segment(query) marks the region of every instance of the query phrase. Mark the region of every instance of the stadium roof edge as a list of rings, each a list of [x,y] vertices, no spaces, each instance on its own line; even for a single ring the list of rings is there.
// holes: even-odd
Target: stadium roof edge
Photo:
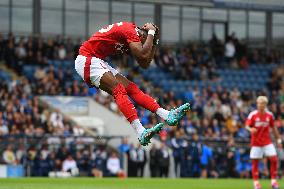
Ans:
[[[208,7],[214,7],[214,4],[212,0],[154,0],[156,1],[150,0],[118,0],[121,1],[135,2],[142,3],[147,3],[164,4],[171,4],[178,5],[191,6]]]
[[[162,4],[174,5],[187,6],[199,7],[210,8],[231,9],[240,10],[249,10],[262,11],[283,12],[284,8],[284,0],[281,5],[274,4],[276,3],[272,1],[270,5],[269,2],[265,3],[258,3],[257,4],[258,0],[153,0],[111,0],[114,1],[119,1],[143,3]],[[274,1],[278,1],[280,0],[276,0]],[[264,1],[266,0],[261,0]]]

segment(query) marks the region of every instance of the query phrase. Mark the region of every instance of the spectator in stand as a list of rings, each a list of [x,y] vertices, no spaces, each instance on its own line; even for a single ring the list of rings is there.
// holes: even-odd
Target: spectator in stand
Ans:
[[[0,31],[0,61],[4,60],[3,59],[5,48],[5,42],[3,36],[3,35]]]
[[[2,136],[10,134],[9,133],[9,131],[7,125],[4,123],[2,118],[0,116],[0,137],[2,134]]]
[[[159,153],[158,149],[157,149],[155,144],[153,144],[149,153],[150,159],[148,160],[150,160],[149,164],[150,169],[150,173],[151,177],[158,177],[159,173],[159,158],[158,153]]]
[[[194,133],[192,136],[192,141],[188,144],[185,142],[184,142],[182,150],[183,150],[182,154],[185,154],[182,156],[181,165],[181,177],[199,177],[200,175],[200,162],[201,148],[201,144],[197,133]],[[189,159],[191,159],[190,163],[186,161]]]
[[[68,154],[66,159],[63,161],[62,166],[62,171],[65,172],[69,172],[73,175],[77,175],[78,173],[78,169],[76,161],[74,160],[71,154]]]
[[[63,121],[63,117],[61,113],[60,114],[59,110],[55,110],[55,111],[51,113],[49,121],[51,122],[52,126],[56,128],[57,127],[62,129],[64,126]]]
[[[40,153],[38,154],[37,155],[37,156],[35,160],[35,168],[36,172],[35,175],[41,177],[45,177],[49,175],[47,174],[51,171],[50,168],[49,162],[46,156],[45,158],[44,155]]]
[[[134,144],[131,144],[127,153],[128,161],[128,177],[137,177],[138,173],[138,169],[137,156],[138,155],[136,150],[134,146]]]
[[[122,174],[122,171],[120,166],[120,162],[118,158],[117,153],[113,151],[110,156],[107,160],[107,169],[109,172],[110,176],[115,177],[120,176],[118,175]]]
[[[147,161],[147,155],[145,150],[139,143],[136,149],[137,155],[137,176],[139,177],[143,177],[144,175],[144,168]]]
[[[87,176],[88,174],[89,166],[88,168],[89,164],[89,158],[86,156],[84,156],[82,151],[77,151],[76,154],[75,160],[79,170],[80,176]]]
[[[227,169],[226,173],[227,177],[234,178],[238,177],[238,174],[236,170],[236,159],[235,161],[236,157],[236,149],[233,138],[232,138],[230,139],[229,140],[227,146],[228,146],[227,155],[227,161],[226,159],[227,166],[226,164]]]
[[[128,140],[126,137],[122,139],[121,143],[118,148],[119,152],[122,154],[124,154],[128,152],[130,148],[130,143],[129,145]]]
[[[225,57],[228,64],[230,64],[233,60],[235,56],[236,51],[235,46],[233,42],[232,38],[229,37],[225,45]]]
[[[83,136],[85,133],[84,129],[78,125],[74,125],[76,126],[73,126],[73,135],[76,136]]]
[[[59,49],[58,47],[58,52],[57,57],[58,55],[59,60],[65,60],[67,55],[67,53],[65,48],[63,44],[60,44]]]
[[[212,150],[208,145],[204,144],[202,145],[200,161],[201,167],[201,178],[206,178],[208,177],[210,173],[208,173],[211,165],[209,164],[211,164],[211,160],[213,156],[213,154]]]
[[[12,145],[8,145],[6,148],[6,149],[3,153],[2,157],[5,164],[15,165],[17,163],[15,153],[14,153]]]
[[[7,42],[7,45],[5,49],[4,59],[6,63],[6,65],[10,68],[11,68],[15,69],[17,65],[16,66],[17,62],[15,52],[15,44],[14,46],[13,36],[11,36],[12,38],[9,38]]]
[[[166,177],[166,179],[169,175],[170,158],[170,155],[168,147],[164,144],[166,143],[161,143],[161,146],[158,152],[159,166],[159,176],[162,177]]]
[[[102,177],[103,175],[107,175],[106,166],[106,153],[102,147],[101,149],[97,150],[93,155],[91,163],[91,175],[95,176],[96,177]]]
[[[182,149],[182,145],[184,145],[184,141],[181,137],[181,135],[179,131],[176,131],[175,133],[175,137],[174,137],[170,140],[172,149],[173,149],[173,154],[175,170],[176,177],[179,177],[178,170],[182,169],[181,168]]]

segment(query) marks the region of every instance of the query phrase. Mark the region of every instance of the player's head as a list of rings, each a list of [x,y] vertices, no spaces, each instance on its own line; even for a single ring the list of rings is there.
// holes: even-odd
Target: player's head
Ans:
[[[258,111],[264,111],[266,109],[268,102],[268,98],[265,96],[258,96],[256,101],[257,103],[257,107]]]
[[[143,44],[144,44],[147,38],[148,33],[147,30],[144,29],[140,27],[137,27],[136,32],[137,30],[140,39],[142,43]]]

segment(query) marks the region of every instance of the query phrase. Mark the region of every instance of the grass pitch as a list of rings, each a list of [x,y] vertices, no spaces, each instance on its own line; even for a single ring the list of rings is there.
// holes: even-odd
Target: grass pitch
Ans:
[[[17,179],[0,179],[0,189],[253,189],[251,180],[231,179],[151,179],[147,178],[143,179],[121,179],[105,178],[101,179],[89,178],[67,178],[63,179],[59,178],[21,178]],[[270,180],[262,180],[261,183],[263,189],[271,189]],[[284,182],[280,180],[280,186],[284,186]]]

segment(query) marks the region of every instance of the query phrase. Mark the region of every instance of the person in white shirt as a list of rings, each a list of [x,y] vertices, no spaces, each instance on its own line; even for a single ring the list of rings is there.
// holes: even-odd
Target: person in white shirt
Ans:
[[[65,160],[63,161],[62,170],[64,172],[71,172],[72,175],[76,175],[76,174],[78,171],[77,163],[76,162],[70,154],[69,154]]]
[[[110,157],[107,160],[107,169],[110,173],[111,176],[118,176],[122,171],[120,165],[120,161],[118,157],[116,152],[112,152]]]
[[[9,131],[7,125],[5,124],[4,123],[2,119],[0,119],[0,135],[5,135],[9,134]]]
[[[63,121],[63,115],[58,111],[60,110],[56,110],[56,111],[51,113],[49,120],[52,124],[53,127],[58,127],[63,129],[64,126]]]
[[[5,163],[8,164],[13,165],[11,164],[16,164],[16,156],[14,152],[13,151],[13,147],[10,145],[8,145],[6,149],[3,153],[2,157]]]
[[[73,132],[74,136],[80,136],[84,135],[85,132],[83,128],[82,129],[79,125],[75,125],[73,128]]]
[[[236,51],[235,46],[232,39],[229,39],[225,45],[225,56],[228,63],[230,63],[234,58]]]
[[[58,57],[60,60],[64,60],[66,58],[67,54],[66,50],[63,44],[62,43],[59,47],[58,52]]]

